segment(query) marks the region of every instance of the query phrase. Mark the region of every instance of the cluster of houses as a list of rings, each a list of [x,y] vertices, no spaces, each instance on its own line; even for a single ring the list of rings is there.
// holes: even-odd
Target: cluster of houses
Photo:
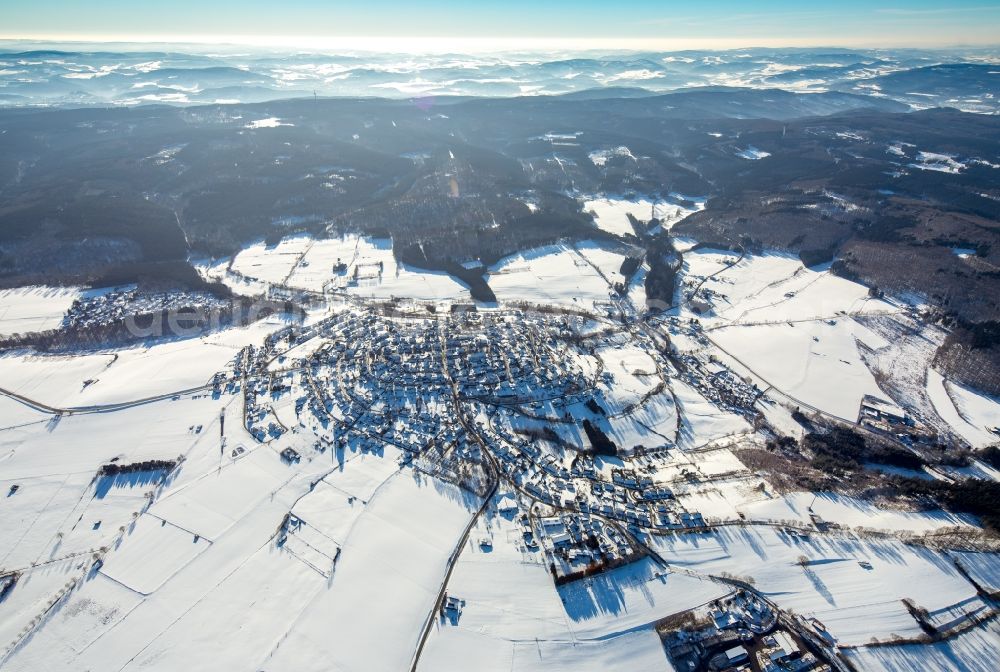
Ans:
[[[671,487],[653,478],[660,467],[671,462],[673,458],[668,450],[624,458],[620,467],[609,467],[596,456],[582,452],[570,453],[545,439],[516,432],[505,414],[494,414],[491,422],[477,422],[477,433],[486,444],[506,479],[536,501],[585,518],[590,516],[616,522],[635,535],[657,530],[702,529],[706,525],[701,513],[686,510],[676,501]]]
[[[246,427],[248,431],[257,441],[262,442],[279,437],[288,430],[272,412],[266,401],[270,396],[280,394],[285,388],[279,383],[275,383],[267,377],[258,377],[245,380],[244,392]]]
[[[130,316],[159,314],[164,311],[200,311],[206,313],[228,307],[228,302],[206,292],[176,291],[145,291],[132,285],[106,290],[91,292],[75,300],[63,317],[63,326],[76,328],[99,327],[116,322]]]
[[[342,311],[308,327],[295,327],[265,344],[259,351],[248,350],[236,358],[234,365],[244,387],[247,431],[264,443],[303,430],[314,437],[312,447],[317,451],[366,452],[381,455],[389,444],[401,450],[400,462],[459,483],[482,478],[470,476],[468,465],[482,461],[477,443],[468,438],[453,409],[452,386],[442,367],[442,344],[436,319],[393,320],[370,310]],[[286,454],[287,448],[281,458],[293,465],[300,457]]]
[[[544,550],[551,570],[557,582],[569,580],[629,561],[637,556],[637,550],[630,540],[616,527],[599,518],[580,513],[562,513],[558,515],[535,518],[533,526],[528,520],[523,521],[525,541],[529,548],[540,548]]]
[[[751,380],[737,375],[732,370],[710,356],[706,357],[688,353],[678,355],[675,359],[681,375],[687,383],[699,391],[701,395],[721,408],[739,414],[751,421],[760,413],[754,408],[756,403],[764,391]]]
[[[894,403],[866,394],[862,399],[859,409],[858,424],[874,430],[890,434],[908,433],[911,428],[915,427],[915,422],[904,410]]]
[[[660,474],[677,462],[673,445],[622,454],[611,461],[590,452],[572,413],[592,400],[602,418],[606,412],[594,399],[601,399],[601,364],[583,366],[581,352],[607,340],[602,334],[582,335],[572,316],[525,315],[519,311],[462,312],[432,316],[389,317],[367,308],[341,311],[311,325],[293,327],[273,336],[260,348],[246,348],[234,361],[233,375],[218,382],[244,387],[246,429],[260,442],[271,442],[289,432],[311,434],[312,449],[381,454],[386,445],[398,447],[401,463],[459,483],[483,484],[488,465],[524,500],[542,506],[541,513],[521,514],[525,547],[545,552],[557,581],[593,572],[637,558],[634,540],[644,534],[705,528],[701,513],[684,509]],[[282,460],[292,466],[302,458],[303,444],[280,442]],[[660,352],[652,353],[664,365]]]
[[[451,378],[457,382],[462,397],[504,403],[521,403],[534,401],[539,397],[551,397],[572,394],[587,387],[589,382],[584,372],[569,354],[569,346],[565,339],[566,327],[563,321],[524,315],[520,310],[486,312],[465,312],[452,315],[449,319],[445,356]]]
[[[805,646],[800,638],[782,625],[777,612],[766,602],[751,592],[739,589],[729,595],[689,612],[688,626],[662,632],[664,644],[675,670],[712,670],[718,672],[748,672],[752,670],[766,672],[787,672],[826,671],[830,669],[829,665],[821,661]]]

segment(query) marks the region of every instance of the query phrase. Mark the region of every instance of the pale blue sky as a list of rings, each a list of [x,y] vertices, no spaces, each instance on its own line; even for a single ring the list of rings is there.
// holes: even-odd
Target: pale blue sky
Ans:
[[[225,41],[314,46],[326,40],[333,46],[366,37],[413,38],[412,43],[439,37],[469,43],[475,38],[486,38],[492,42],[517,41],[587,46],[692,47],[830,45],[857,46],[912,46],[995,45],[1000,43],[1000,1],[954,0],[950,3],[925,0],[845,0],[811,3],[783,0],[730,0],[691,2],[668,0],[505,0],[501,2],[442,0],[421,2],[392,0],[63,0],[0,0],[0,38],[108,40],[166,40]]]

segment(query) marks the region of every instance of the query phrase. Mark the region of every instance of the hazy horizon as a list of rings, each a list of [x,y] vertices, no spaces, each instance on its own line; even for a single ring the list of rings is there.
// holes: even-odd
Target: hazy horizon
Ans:
[[[1000,45],[1000,3],[971,0],[952,7],[925,0],[910,2],[852,0],[808,8],[783,0],[764,0],[751,6],[731,0],[693,7],[687,3],[630,0],[612,5],[591,0],[572,2],[556,0],[541,7],[522,0],[480,3],[470,6],[450,0],[439,0],[416,7],[394,0],[374,0],[359,6],[313,0],[291,0],[278,8],[260,1],[196,3],[192,0],[136,5],[114,0],[83,5],[67,0],[43,0],[5,9],[0,39],[54,42],[229,45],[334,50],[355,49],[405,52],[616,49],[668,51],[690,49],[775,48],[781,47],[910,48],[987,47]]]
[[[877,51],[949,52],[953,51],[986,52],[1000,49],[1000,40],[993,44],[891,45],[836,43],[769,43],[765,41],[743,41],[726,43],[710,40],[661,41],[651,40],[583,40],[560,38],[506,39],[497,37],[493,40],[425,37],[403,38],[369,37],[277,38],[271,40],[255,39],[250,36],[220,36],[213,38],[196,39],[191,36],[163,37],[144,39],[109,39],[21,38],[0,36],[0,51],[21,51],[51,49],[61,51],[98,50],[111,48],[123,52],[159,51],[174,49],[199,54],[212,53],[221,50],[252,54],[283,53],[343,54],[356,53],[379,54],[518,54],[629,54],[652,52],[669,54],[690,51],[710,51],[727,52],[757,50],[794,51]]]

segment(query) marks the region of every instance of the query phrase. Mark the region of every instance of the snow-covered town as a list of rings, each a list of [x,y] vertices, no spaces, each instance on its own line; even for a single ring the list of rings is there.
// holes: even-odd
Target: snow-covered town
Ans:
[[[295,315],[277,310],[252,323],[227,323],[193,338],[74,353],[16,351],[0,356],[3,574],[0,590],[0,667],[13,670],[59,669],[69,659],[80,669],[177,669],[210,656],[223,669],[326,669],[324,660],[356,670],[457,669],[453,661],[476,661],[476,669],[562,669],[733,670],[947,669],[946,660],[978,661],[996,654],[1000,552],[973,515],[892,492],[893,476],[952,483],[1000,475],[975,452],[996,440],[1000,402],[949,381],[931,369],[932,343],[944,337],[912,300],[871,296],[867,288],[785,256],[690,248],[684,252],[678,305],[647,312],[639,283],[616,270],[635,250],[594,243],[553,246],[498,263],[497,303],[476,302],[448,277],[398,268],[363,238],[337,242],[321,262],[314,258],[328,241],[295,239],[204,265],[204,273],[303,307]],[[120,289],[91,294],[43,288],[0,292],[4,328],[87,322],[166,300]],[[823,479],[817,436],[851,437],[865,446],[857,472]],[[376,268],[368,280],[338,281],[360,267]],[[418,277],[409,296],[394,282],[404,273]]]

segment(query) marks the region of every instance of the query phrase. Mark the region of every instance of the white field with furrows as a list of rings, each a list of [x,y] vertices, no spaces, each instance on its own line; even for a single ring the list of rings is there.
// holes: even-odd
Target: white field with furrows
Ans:
[[[431,481],[421,482],[406,472],[390,477],[374,495],[346,538],[344,553],[326,591],[319,593],[297,618],[288,636],[263,664],[269,669],[328,670],[332,661],[338,670],[404,670],[410,663],[423,624],[432,609],[446,573],[449,555],[453,552],[479,503],[455,487]]]
[[[30,286],[11,289],[0,289],[0,337],[15,334],[23,334],[44,331],[57,328],[61,325],[63,317],[74,301],[83,294],[79,288],[62,287]]]
[[[130,524],[121,545],[100,570],[105,575],[141,595],[148,595],[160,587],[172,576],[183,569],[187,564],[210,546],[211,542],[153,515],[145,514]]]
[[[869,297],[866,287],[831,274],[826,265],[807,269],[795,255],[778,252],[741,256],[736,252],[704,249],[685,252],[682,274],[686,291],[692,290],[700,283],[699,297],[712,307],[708,313],[692,314],[712,326],[727,324],[761,324],[814,319],[836,319],[841,313],[858,314],[896,311],[898,307],[886,301]]]
[[[823,321],[727,328],[709,332],[710,339],[765,381],[804,406],[811,406],[851,422],[856,419],[862,398],[869,394],[884,399],[885,395],[859,353],[859,341],[870,347],[881,347],[885,341],[853,320],[843,319],[832,325]]]

